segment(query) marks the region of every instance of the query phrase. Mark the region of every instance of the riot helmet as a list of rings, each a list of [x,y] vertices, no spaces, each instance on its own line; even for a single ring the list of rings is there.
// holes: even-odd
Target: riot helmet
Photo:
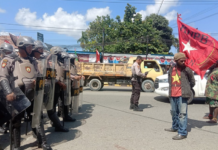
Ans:
[[[75,60],[78,59],[78,56],[74,54],[69,54],[71,64],[74,65],[75,65]]]
[[[44,50],[42,56],[43,57],[48,57],[51,53],[48,51]]]
[[[64,49],[58,46],[54,46],[56,47],[52,47],[50,50],[51,54],[57,55],[65,50],[62,50]]]
[[[57,60],[62,63],[64,63],[64,59],[67,58],[69,58],[69,54],[66,52],[60,52],[62,53],[58,53],[57,56]]]
[[[13,51],[13,46],[12,45],[7,43],[4,43],[0,45],[0,52],[2,57],[4,57],[4,56],[12,53]]]
[[[39,41],[34,41],[34,46],[32,50],[31,56],[34,57],[34,53],[38,53],[43,56],[44,50],[45,52],[48,48],[47,47],[43,42]]]
[[[32,49],[34,46],[34,40],[30,37],[24,36],[20,36],[17,40],[17,46],[19,49],[20,50],[21,49],[25,51],[28,57],[31,53],[32,51]]]

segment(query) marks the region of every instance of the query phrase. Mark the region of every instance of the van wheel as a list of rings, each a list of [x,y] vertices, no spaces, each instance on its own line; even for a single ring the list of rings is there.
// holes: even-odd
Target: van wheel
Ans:
[[[191,97],[189,98],[187,102],[188,102],[189,105],[193,100],[194,98],[194,92],[192,90],[191,95]]]
[[[89,82],[89,86],[92,92],[93,91],[100,91],[102,87],[102,84],[100,80],[98,79],[93,79]]]
[[[154,86],[154,82],[150,80],[144,80],[141,85],[142,90],[145,92],[154,92],[155,88]]]

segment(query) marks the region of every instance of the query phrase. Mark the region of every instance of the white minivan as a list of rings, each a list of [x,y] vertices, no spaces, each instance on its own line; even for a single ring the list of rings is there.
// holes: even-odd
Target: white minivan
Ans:
[[[194,97],[205,97],[204,94],[205,96],[205,91],[207,79],[208,73],[210,71],[206,71],[208,72],[206,73],[203,79],[198,75],[194,73],[195,82],[196,82],[192,92],[192,96],[189,98],[188,103],[191,103]],[[168,74],[163,74],[165,75],[159,76],[157,77],[155,81],[155,93],[159,94],[160,95],[165,97],[169,97],[169,87],[168,78]]]

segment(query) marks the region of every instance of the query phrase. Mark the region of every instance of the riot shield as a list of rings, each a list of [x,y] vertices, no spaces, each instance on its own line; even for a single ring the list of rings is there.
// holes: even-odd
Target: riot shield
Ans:
[[[43,99],[44,94],[44,90],[45,78],[47,65],[46,63],[46,59],[40,59],[42,60],[38,61],[38,67],[39,71],[36,78],[35,82],[34,97],[33,111],[32,116],[32,128],[36,128],[40,125],[42,109]]]
[[[71,86],[70,71],[70,58],[65,58],[64,61],[64,68],[65,66],[64,71],[64,83],[66,86],[66,90],[64,90],[64,105],[66,106],[70,105],[71,101]]]
[[[82,109],[83,99],[83,92],[84,82],[83,77],[81,77],[80,84],[79,92],[80,90],[79,99],[79,109]]]
[[[12,109],[11,115],[13,116],[11,117],[14,117],[21,113],[28,108],[31,104],[31,102],[29,100],[21,90],[19,87],[16,87],[12,89],[13,92],[15,96],[15,100],[11,101],[7,101],[8,105],[11,105],[12,106],[11,110]]]
[[[72,105],[72,115],[74,113],[78,113],[79,105],[79,101],[80,87],[80,81],[74,80],[73,91],[73,95],[72,93],[73,98]]]
[[[77,81],[78,83],[78,81],[74,79],[72,83],[71,92],[72,99],[71,106],[71,111],[70,109],[71,116],[73,113],[77,113],[76,109],[78,109],[78,105],[79,95],[79,89]]]
[[[57,56],[55,55],[49,55],[47,58],[47,62],[46,79],[46,85],[48,86],[45,86],[44,95],[44,103],[45,107],[47,110],[51,110],[53,109],[54,99],[55,84],[56,78],[56,74],[55,65],[57,62]]]

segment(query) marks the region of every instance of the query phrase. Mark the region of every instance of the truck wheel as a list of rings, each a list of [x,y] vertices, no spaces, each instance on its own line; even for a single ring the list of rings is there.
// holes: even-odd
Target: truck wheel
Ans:
[[[93,79],[89,82],[89,86],[92,91],[97,91],[101,90],[102,84],[100,80],[98,79]]]
[[[191,97],[189,98],[187,102],[188,102],[189,105],[193,100],[194,98],[194,92],[192,90],[191,95]]]
[[[102,86],[101,87],[102,90],[104,86],[104,82],[101,82]]]
[[[155,88],[154,87],[154,82],[150,80],[144,80],[141,85],[142,90],[145,92],[154,92]]]

